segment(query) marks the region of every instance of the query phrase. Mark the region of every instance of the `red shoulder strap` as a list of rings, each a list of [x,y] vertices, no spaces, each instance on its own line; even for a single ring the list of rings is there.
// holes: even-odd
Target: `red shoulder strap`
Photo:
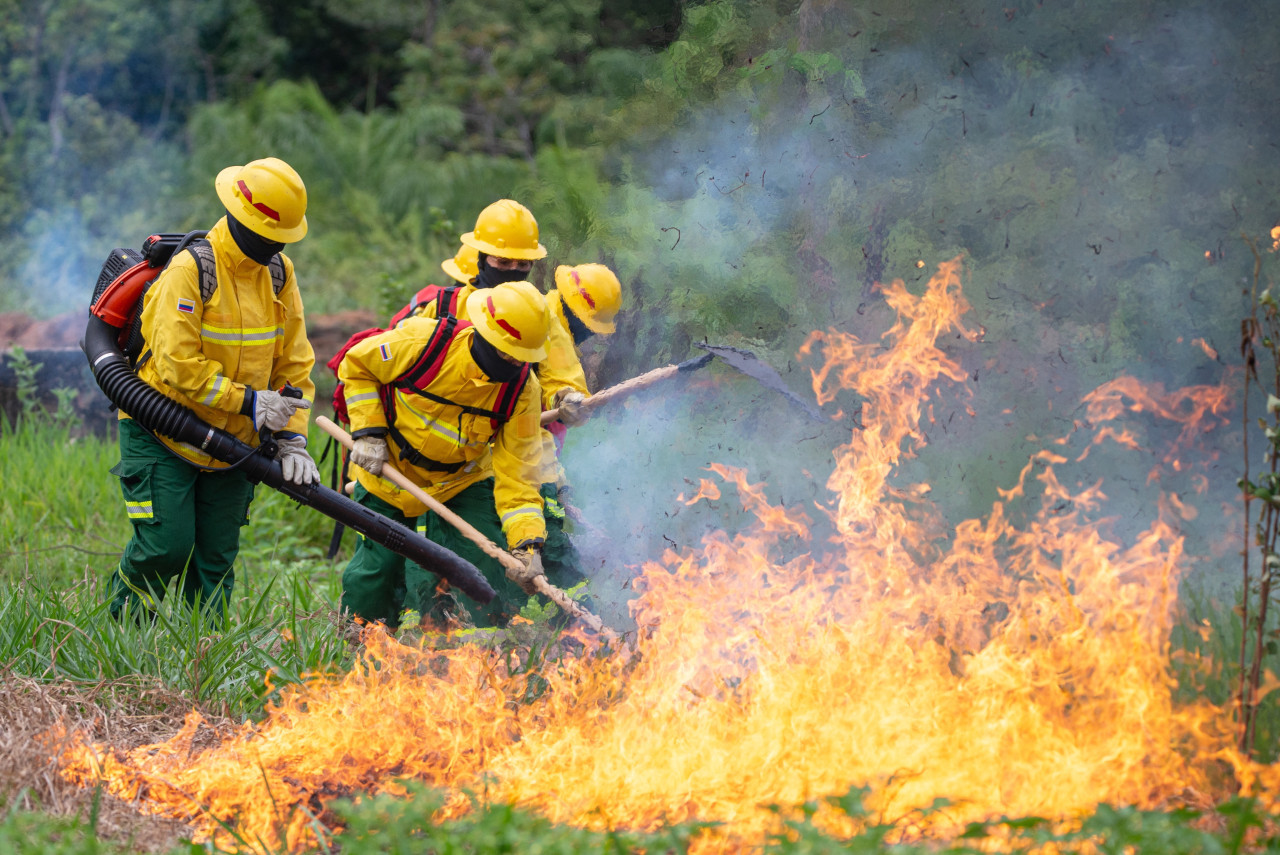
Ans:
[[[527,363],[523,365],[517,378],[501,385],[501,389],[495,403],[495,410],[490,410],[461,404],[431,393],[427,388],[438,374],[450,347],[457,334],[471,325],[469,321],[461,320],[452,315],[444,315],[440,319],[421,356],[409,370],[394,382],[394,386],[444,404],[457,407],[465,412],[492,419],[496,425],[508,421],[528,380],[531,366]],[[389,414],[394,413],[394,396],[389,386],[383,388],[383,400]]]
[[[437,324],[420,357],[409,370],[396,381],[397,385],[410,387],[421,390],[426,388],[439,372],[449,348],[456,333],[470,324],[452,315],[446,315],[437,319]]]
[[[495,411],[501,415],[501,421],[505,422],[510,419],[520,396],[527,383],[531,366],[526,362],[522,367],[520,374],[517,378],[504,384],[495,403]]]

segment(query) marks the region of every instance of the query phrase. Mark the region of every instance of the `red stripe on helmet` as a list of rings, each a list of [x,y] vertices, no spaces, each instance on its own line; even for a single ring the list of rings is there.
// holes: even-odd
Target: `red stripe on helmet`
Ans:
[[[278,212],[261,202],[255,203],[251,192],[243,180],[238,180],[237,185],[246,201],[250,203],[252,207],[274,220],[279,221],[280,217]]]
[[[592,310],[596,309],[596,304],[586,289],[581,283],[581,279],[577,270],[571,269],[569,274],[577,288],[578,292],[585,300]]]
[[[498,326],[513,336],[518,340],[522,340],[522,335],[517,329],[508,322],[502,319],[496,318],[496,310],[491,296],[486,298],[486,306],[490,316]]]

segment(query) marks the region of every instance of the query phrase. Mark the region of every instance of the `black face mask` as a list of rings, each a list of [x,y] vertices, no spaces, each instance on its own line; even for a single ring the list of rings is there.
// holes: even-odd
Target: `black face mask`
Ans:
[[[593,336],[595,333],[586,326],[576,315],[568,305],[563,305],[564,313],[575,345],[580,345]]]
[[[481,253],[478,258],[478,275],[473,279],[476,289],[487,289],[506,282],[524,281],[531,271],[515,270],[498,270],[487,263],[488,255]]]
[[[489,379],[494,382],[507,382],[517,379],[522,369],[521,364],[513,364],[507,361],[499,354],[498,350],[480,335],[478,331],[473,335],[470,347],[470,353],[473,359]]]
[[[237,220],[228,211],[227,218],[230,233],[237,246],[246,257],[261,265],[267,265],[272,257],[282,251],[285,245],[283,242],[270,241],[249,229]]]

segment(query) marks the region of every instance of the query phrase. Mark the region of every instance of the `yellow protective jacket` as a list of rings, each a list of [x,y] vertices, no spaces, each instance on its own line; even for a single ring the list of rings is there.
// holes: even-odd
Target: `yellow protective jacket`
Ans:
[[[589,396],[585,374],[569,326],[559,292],[555,291],[546,298],[552,317],[547,340],[548,357],[536,366],[542,390],[544,410],[555,408],[555,395],[562,389],[568,388]]]
[[[469,325],[457,331],[438,372],[429,385],[430,393],[451,403],[435,401],[405,389],[393,388],[395,427],[416,453],[446,464],[465,464],[454,472],[433,471],[412,465],[401,457],[401,447],[392,435],[387,436],[391,464],[434,498],[443,503],[484,478],[494,477],[495,507],[509,546],[546,535],[538,478],[542,452],[539,422],[540,387],[532,371],[509,420],[496,426],[491,418],[466,412],[459,405],[493,411],[502,387],[488,378],[469,354],[475,329]],[[348,351],[339,367],[353,435],[370,428],[388,427],[388,417],[382,401],[382,390],[409,371],[423,353],[439,321],[412,316],[395,329],[360,341]],[[400,509],[408,518],[422,515],[427,507],[392,483],[356,468],[356,479],[370,492]]]
[[[569,388],[589,395],[584,371],[570,329],[558,290],[546,297],[552,317],[546,344],[549,357],[535,366],[541,388],[541,406],[544,411],[555,407],[555,395],[561,388]],[[555,440],[549,431],[543,430],[541,438],[543,452],[538,479],[540,483],[563,482],[565,475],[558,458]],[[473,285],[460,286],[457,298],[457,309],[460,319],[467,319],[465,310],[467,298],[475,289]],[[436,318],[436,303],[432,300],[414,311],[417,317]]]
[[[138,376],[168,397],[193,411],[200,419],[256,447],[258,440],[251,418],[239,413],[248,390],[278,389],[287,383],[301,389],[306,400],[314,401],[314,386],[310,378],[315,356],[306,335],[303,308],[292,261],[282,254],[286,283],[277,297],[268,268],[247,258],[235,244],[224,216],[207,235],[216,262],[216,287],[207,301],[202,300],[198,264],[188,251],[176,255],[147,291],[142,314],[142,331],[145,343]],[[192,446],[162,437],[164,444],[195,464],[212,470],[228,466]],[[285,430],[307,436],[308,411],[297,411]]]

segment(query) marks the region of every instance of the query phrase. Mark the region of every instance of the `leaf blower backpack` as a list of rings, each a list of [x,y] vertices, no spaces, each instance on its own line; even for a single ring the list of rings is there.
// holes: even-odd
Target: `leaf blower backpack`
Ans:
[[[205,238],[207,231],[194,231],[186,233],[163,233],[150,235],[143,242],[141,252],[130,248],[115,248],[101,267],[91,302],[90,313],[120,330],[118,345],[133,369],[145,361],[141,319],[144,296],[157,276],[177,254],[184,250],[191,253],[199,269],[202,300],[207,302],[217,287],[216,268],[212,247]],[[285,283],[285,270],[280,255],[274,255],[268,264],[274,292],[278,296]]]

